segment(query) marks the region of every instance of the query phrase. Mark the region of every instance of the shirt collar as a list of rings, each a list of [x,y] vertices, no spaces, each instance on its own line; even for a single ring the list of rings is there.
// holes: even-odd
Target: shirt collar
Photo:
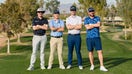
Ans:
[[[75,16],[71,15],[70,17],[72,18],[76,18],[76,14]]]
[[[59,23],[60,21],[60,19],[56,20],[54,19],[52,20],[56,23]]]
[[[42,19],[41,19],[37,16],[36,18],[40,20],[45,19],[44,18],[43,16]]]

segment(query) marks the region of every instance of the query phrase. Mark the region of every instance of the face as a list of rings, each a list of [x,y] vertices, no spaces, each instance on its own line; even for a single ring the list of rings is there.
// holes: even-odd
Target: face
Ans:
[[[76,11],[71,11],[71,15],[76,15]]]
[[[38,11],[37,14],[39,17],[42,17],[44,13],[43,11]]]
[[[59,19],[59,14],[53,14],[54,19]]]
[[[92,17],[94,17],[95,13],[96,12],[88,12],[88,15]]]

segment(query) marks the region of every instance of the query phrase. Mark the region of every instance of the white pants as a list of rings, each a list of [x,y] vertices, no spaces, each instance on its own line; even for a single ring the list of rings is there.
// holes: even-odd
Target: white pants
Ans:
[[[32,41],[32,49],[33,47],[30,61],[30,66],[32,66],[33,67],[36,60],[36,54],[39,46],[40,44],[40,66],[44,66],[45,65],[44,56],[44,50],[47,39],[47,36],[46,35],[42,36],[40,36],[34,35]]]

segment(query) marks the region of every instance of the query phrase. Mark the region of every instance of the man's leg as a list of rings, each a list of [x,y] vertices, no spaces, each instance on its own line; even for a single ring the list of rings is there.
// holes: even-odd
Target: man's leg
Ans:
[[[96,41],[94,41],[95,43],[95,47],[97,51],[99,60],[100,62],[100,70],[103,71],[108,71],[104,66],[103,62],[103,58],[102,45],[101,40],[102,39],[98,38],[93,39]]]
[[[48,65],[48,69],[51,69],[52,67],[53,62],[54,58],[54,53],[56,49],[56,43],[57,39],[56,38],[52,38],[51,36],[50,45],[50,53]]]
[[[73,37],[70,35],[68,35],[67,44],[68,42],[68,65],[72,65],[72,60],[73,54],[74,44]]]
[[[65,69],[64,65],[63,64],[63,57],[62,53],[63,47],[63,38],[58,38],[57,47],[58,57],[60,68],[61,69]]]
[[[34,64],[36,60],[36,52],[37,52],[40,40],[40,37],[38,36],[33,36],[32,43],[32,52],[30,61],[30,65],[28,69],[26,70],[31,70],[34,66]]]
[[[44,51],[47,40],[47,38],[45,34],[44,37],[43,35],[41,39],[40,52],[40,60],[41,64],[40,62],[41,69],[44,69],[45,65],[44,55]]]
[[[76,36],[75,39],[75,47],[77,56],[78,62],[78,66],[82,66],[82,58],[80,50],[81,50],[81,37],[80,36]]]
[[[89,51],[89,56],[90,64],[93,65],[94,65],[94,60],[93,51]]]
[[[109,71],[104,67],[103,60],[103,55],[102,50],[98,50],[100,51],[96,51],[98,52],[98,56],[100,63],[100,70],[103,71]]]
[[[103,63],[103,57],[102,50],[98,50],[100,51],[97,51],[99,60],[100,62],[100,66],[104,66]]]
[[[89,50],[88,54],[89,60],[91,65],[90,70],[94,70],[94,62],[93,49],[94,48],[93,39],[91,38],[87,38],[86,40],[87,46],[88,52]]]
[[[76,36],[75,37],[75,47],[77,56],[79,69],[83,69],[82,62],[82,58],[80,50],[81,50],[81,39],[80,35]]]

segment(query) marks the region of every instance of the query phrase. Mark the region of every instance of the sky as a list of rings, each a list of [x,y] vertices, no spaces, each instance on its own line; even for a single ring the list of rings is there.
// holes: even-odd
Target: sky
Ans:
[[[72,3],[76,2],[77,4],[78,0],[59,0],[61,4],[65,4]],[[114,4],[116,4],[116,1],[114,0],[107,0],[107,2],[109,5]],[[0,3],[4,2],[6,0],[0,0]]]

